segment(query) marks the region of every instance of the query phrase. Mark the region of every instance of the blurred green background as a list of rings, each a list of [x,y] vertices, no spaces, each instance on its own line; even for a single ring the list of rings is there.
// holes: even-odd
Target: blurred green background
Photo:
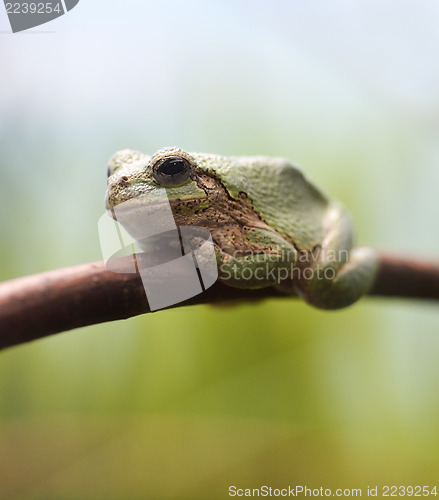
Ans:
[[[0,5],[0,183],[1,211],[0,280],[101,259],[96,223],[103,212],[107,160],[116,150],[128,147],[149,153],[173,144],[189,151],[283,156],[297,161],[326,192],[346,205],[356,221],[358,243],[435,260],[439,257],[439,4],[435,1],[285,1],[87,2],[83,0],[67,15],[28,32],[11,35],[5,11]],[[69,332],[5,351],[0,356],[0,498],[17,500],[138,499],[228,499],[228,487],[294,486],[365,489],[374,485],[430,485],[439,483],[439,310],[433,303],[369,298],[342,312],[321,312],[289,298],[227,308],[201,306],[171,310]]]

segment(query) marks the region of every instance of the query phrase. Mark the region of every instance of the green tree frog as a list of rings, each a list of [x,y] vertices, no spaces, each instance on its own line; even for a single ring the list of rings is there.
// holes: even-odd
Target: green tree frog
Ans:
[[[299,295],[310,304],[323,309],[336,309],[352,304],[369,291],[375,279],[378,263],[376,253],[370,248],[353,248],[353,230],[350,218],[343,208],[320,191],[304,174],[298,166],[285,159],[259,156],[227,157],[212,154],[190,153],[174,147],[160,149],[152,157],[133,150],[120,150],[110,160],[108,170],[108,185],[105,204],[108,211],[128,200],[139,199],[141,203],[154,203],[156,191],[165,189],[177,226],[193,225],[207,228],[212,236],[218,266],[219,280],[232,287],[253,289],[276,286],[288,293]]]

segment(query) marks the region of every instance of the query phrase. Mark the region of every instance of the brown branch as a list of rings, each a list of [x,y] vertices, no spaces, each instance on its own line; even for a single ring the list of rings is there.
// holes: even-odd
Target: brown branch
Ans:
[[[390,254],[380,253],[380,267],[376,281],[369,295],[381,296],[433,300],[439,300],[439,262],[435,263],[426,261],[400,257]]]
[[[95,262],[17,279],[0,284],[0,349],[27,342],[56,333],[88,325],[132,317],[150,311],[139,274],[117,273],[107,271],[104,262]],[[406,298],[439,300],[439,263],[429,263],[382,254],[380,269],[375,285],[369,295]],[[204,292],[172,307],[197,304],[262,300],[269,297],[283,297],[274,287],[258,290],[243,290],[231,288],[218,282]],[[126,265],[129,261],[125,258],[120,258],[121,266]]]

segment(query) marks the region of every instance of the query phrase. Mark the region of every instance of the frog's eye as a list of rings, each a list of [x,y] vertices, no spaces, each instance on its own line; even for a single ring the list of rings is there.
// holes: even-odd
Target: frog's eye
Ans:
[[[107,169],[107,178],[109,178],[112,174],[112,172],[110,167],[108,164]]]
[[[185,182],[189,178],[191,170],[191,164],[187,159],[180,156],[169,156],[159,160],[153,165],[152,170],[153,177],[161,186],[168,187],[179,185]]]

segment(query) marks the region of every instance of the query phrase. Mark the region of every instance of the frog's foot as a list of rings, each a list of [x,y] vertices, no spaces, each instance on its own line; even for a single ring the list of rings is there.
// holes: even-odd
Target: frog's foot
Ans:
[[[258,289],[268,287],[278,283],[290,276],[291,270],[294,265],[297,255],[295,248],[276,233],[259,228],[254,228],[247,232],[244,239],[245,243],[244,251],[224,252],[217,244],[215,249],[219,268],[219,279],[230,287],[245,289]]]
[[[322,309],[336,309],[345,307],[351,305],[368,292],[373,285],[378,267],[378,259],[376,254],[372,249],[366,248],[357,248],[350,251],[348,260],[339,267],[321,261],[313,270],[312,277],[307,279],[306,275],[302,276],[297,287],[299,293],[308,303]]]
[[[237,256],[232,258],[228,258],[220,265],[219,272],[219,279],[227,285],[235,288],[248,289],[258,289],[268,287],[274,285],[280,281],[288,272],[285,268],[285,262],[274,254],[269,255],[262,253],[263,254],[248,256]]]

